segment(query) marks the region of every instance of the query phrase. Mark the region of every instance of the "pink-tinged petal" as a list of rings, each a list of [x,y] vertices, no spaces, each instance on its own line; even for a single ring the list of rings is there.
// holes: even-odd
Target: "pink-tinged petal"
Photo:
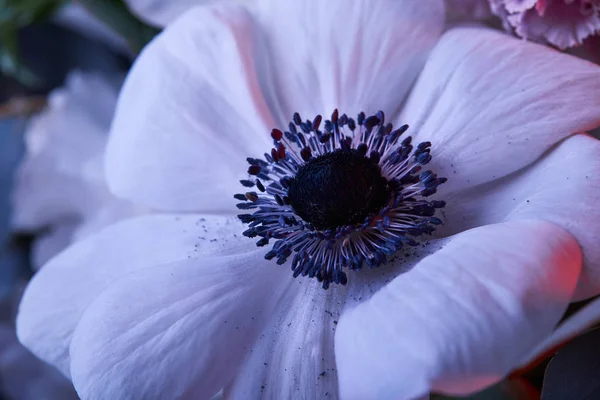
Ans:
[[[0,371],[2,371],[2,378],[0,382],[0,388],[3,398],[23,400],[72,400],[79,399],[70,381],[53,367],[38,359],[19,343],[15,334],[14,328],[3,322],[0,326]]]
[[[600,67],[568,55],[562,54],[546,47],[512,38],[499,32],[474,27],[455,29],[445,34],[434,50],[407,103],[400,122],[411,124],[417,141],[431,141],[433,160],[431,168],[437,173],[450,179],[440,191],[449,192],[500,178],[533,162],[554,144],[569,135],[595,128],[600,125]]]
[[[137,398],[186,399],[209,399],[232,379],[244,358],[250,354],[254,343],[264,325],[276,310],[279,298],[290,289],[291,280],[288,269],[264,259],[265,250],[260,249],[241,254],[183,260],[142,270],[123,278],[106,289],[86,310],[75,331],[70,350],[72,359],[71,370],[74,385],[82,398],[92,400]]]
[[[206,5],[217,2],[218,0],[137,0],[124,0],[131,11],[138,17],[147,23],[159,27],[163,27],[176,19],[185,12],[195,6],[202,5]]]
[[[552,350],[563,343],[575,337],[587,329],[591,328],[600,322],[600,298],[592,301],[576,313],[571,316],[561,323],[553,333],[539,345],[523,360],[522,364],[525,365],[531,362],[540,356]]]
[[[589,13],[582,12],[583,2],[578,0],[568,4],[562,0],[550,0],[545,2],[545,6],[542,13],[537,9],[523,10],[517,14],[509,15],[507,19],[517,35],[526,39],[545,41],[560,48],[564,49],[582,44],[584,40],[590,36],[600,32],[600,17],[596,10],[591,9]]]
[[[392,116],[397,112],[442,31],[444,23],[444,5],[442,0],[371,0],[285,1],[257,0],[258,17],[265,28],[270,51],[268,55],[271,69],[276,79],[279,104],[284,117],[290,119],[294,112],[299,112],[302,117],[311,119],[317,114],[329,115],[336,108],[352,117],[360,111],[371,113],[382,110]]]
[[[422,261],[410,271],[398,277],[365,302],[342,313],[335,339],[335,349],[342,398],[352,399],[377,398],[381,399],[412,398],[431,391],[455,394],[471,393],[499,380],[518,364],[522,357],[550,333],[566,308],[574,291],[581,264],[581,253],[576,241],[564,230],[548,222],[530,220],[510,222],[478,228],[456,235],[439,251]]]
[[[267,53],[258,28],[245,9],[223,1],[218,6],[195,8],[173,23],[144,50],[129,73],[120,96],[107,151],[107,175],[111,188],[116,194],[152,208],[185,211],[235,212],[233,195],[242,189],[238,181],[247,177],[247,156],[258,157],[272,148],[270,132],[276,124],[267,105],[272,97],[271,71],[259,67]]]
[[[577,241],[582,249],[584,262],[574,300],[580,300],[600,293],[600,218],[600,141],[583,133],[567,139],[533,165],[518,173],[488,184],[475,187],[455,194],[447,199],[448,205],[444,211],[445,217],[443,226],[438,230],[440,235],[449,235],[478,226],[516,219],[541,219],[549,221],[566,229]]]
[[[17,331],[20,341],[38,357],[58,367],[65,375],[69,375],[69,348],[74,329],[89,304],[114,282],[126,275],[150,267],[186,260],[204,255],[214,255],[238,253],[254,248],[254,242],[240,236],[242,226],[238,221],[221,217],[156,215],[137,218],[113,225],[75,244],[54,258],[32,278],[21,301],[17,323]]]

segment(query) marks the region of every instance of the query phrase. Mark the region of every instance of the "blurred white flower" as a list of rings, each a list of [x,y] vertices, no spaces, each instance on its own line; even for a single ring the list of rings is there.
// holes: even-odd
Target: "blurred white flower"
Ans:
[[[286,1],[262,0],[250,8],[223,3],[191,10],[171,25],[144,50],[127,79],[121,95],[107,151],[107,176],[111,189],[119,195],[172,214],[148,216],[113,225],[71,247],[42,268],[27,288],[18,316],[18,338],[35,353],[70,376],[83,399],[130,398],[205,399],[224,388],[225,399],[286,398],[407,399],[436,391],[454,394],[471,393],[497,381],[530,358],[535,348],[548,339],[569,302],[600,293],[599,198],[600,143],[582,132],[600,125],[600,68],[567,55],[482,28],[458,28],[443,34],[444,9],[442,0]],[[354,271],[344,267],[348,283],[323,290],[314,278],[292,279],[288,257],[299,249],[287,240],[302,227],[311,232],[311,225],[291,207],[283,189],[295,178],[267,181],[294,169],[326,146],[341,147],[338,128],[349,134],[352,123],[341,114],[373,113],[383,109],[394,126],[410,123],[416,150],[432,150],[431,170],[450,179],[440,190],[447,204],[434,237],[409,250],[400,250],[384,267]],[[414,200],[402,198],[385,210],[377,210],[366,228],[357,223],[334,233],[321,231],[302,254],[337,271],[342,267],[327,260],[373,258],[400,245],[395,239],[423,229],[416,207],[406,209],[406,222],[397,208]],[[236,220],[233,195],[243,190],[255,215],[241,218],[254,225],[248,235],[275,235],[278,264],[241,233],[249,228]],[[375,153],[368,160],[386,169],[395,153],[406,163],[416,160],[382,147],[398,139],[392,134],[366,140]],[[388,183],[394,195],[413,188],[421,194],[434,177],[426,173],[414,181]],[[388,132],[382,115],[357,127],[359,134]],[[344,200],[355,183],[323,186],[330,199]],[[240,187],[250,155],[250,171],[269,188],[265,194],[253,180]],[[314,117],[338,108],[340,119],[327,122]],[[310,119],[288,128],[288,120],[296,112]],[[358,243],[360,237],[369,245],[349,250],[344,243]],[[317,276],[336,279],[328,270],[318,269]],[[411,148],[404,139],[398,150]],[[304,140],[293,131],[300,126]]]
[[[163,27],[176,19],[186,11],[198,5],[207,5],[220,2],[229,1],[249,2],[254,0],[167,0],[125,0],[131,11],[139,18],[145,22],[154,26]]]
[[[78,32],[82,35],[89,38],[101,41],[114,50],[121,53],[130,54],[131,52],[126,42],[122,37],[91,14],[80,4],[76,2],[72,2],[58,10],[54,17],[54,21],[61,25],[65,26]]]
[[[25,133],[26,153],[24,159],[17,172],[13,195],[12,225],[14,230],[40,234],[34,244],[32,256],[33,265],[37,268],[73,241],[117,220],[133,215],[135,208],[127,201],[117,199],[108,189],[104,175],[104,153],[118,92],[122,78],[106,78],[94,73],[73,72],[69,75],[65,86],[52,92],[48,98],[48,108],[32,119]]]

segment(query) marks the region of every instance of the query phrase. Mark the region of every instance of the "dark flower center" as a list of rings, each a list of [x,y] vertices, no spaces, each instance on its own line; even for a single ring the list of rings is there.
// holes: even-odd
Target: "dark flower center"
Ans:
[[[266,246],[273,242],[265,258],[284,265],[289,259],[293,277],[304,276],[317,279],[326,290],[332,283],[345,285],[348,279],[346,271],[358,271],[365,266],[376,268],[387,263],[405,245],[414,246],[418,244],[415,238],[431,234],[442,221],[434,215],[446,205],[444,201],[428,199],[446,179],[429,170],[422,170],[432,159],[430,142],[423,142],[413,145],[411,136],[403,136],[409,125],[403,125],[395,129],[392,124],[386,122],[382,110],[371,116],[359,113],[355,119],[334,110],[330,119],[324,120],[320,114],[309,120],[303,120],[297,112],[285,131],[272,129],[273,148],[261,158],[247,158],[249,179],[239,181],[249,191],[233,195],[239,202],[236,207],[247,212],[237,215],[248,227],[242,235],[257,239],[257,246]]]
[[[372,160],[361,154],[355,149],[348,150],[336,150],[312,159],[300,167],[296,175],[290,182],[288,193],[290,204],[295,213],[305,221],[310,223],[317,229],[331,229],[341,226],[352,224],[361,223],[371,214],[378,212],[390,199],[390,188],[387,180],[382,176],[380,166]]]

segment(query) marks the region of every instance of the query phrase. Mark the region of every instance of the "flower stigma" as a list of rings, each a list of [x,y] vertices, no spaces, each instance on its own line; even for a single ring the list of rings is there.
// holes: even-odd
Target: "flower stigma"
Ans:
[[[344,114],[340,116],[336,108],[329,120],[324,121],[319,114],[312,120],[303,121],[296,112],[286,132],[274,128],[270,133],[275,147],[261,159],[248,158],[250,179],[240,181],[242,185],[256,190],[233,196],[243,202],[236,204],[240,210],[253,210],[252,214],[241,214],[237,217],[249,226],[243,235],[252,238],[258,237],[257,246],[265,246],[275,240],[264,258],[283,264],[292,256],[291,268],[294,278],[301,275],[317,279],[326,290],[332,283],[345,285],[347,281],[346,268],[358,272],[365,264],[373,269],[386,263],[404,245],[416,246],[418,242],[413,238],[431,234],[442,221],[435,216],[437,210],[445,206],[445,201],[427,200],[446,179],[422,168],[431,161],[431,142],[423,142],[413,147],[411,136],[402,137],[409,125],[404,125],[394,130],[391,123],[386,124],[383,111],[367,117],[362,111],[355,120]]]

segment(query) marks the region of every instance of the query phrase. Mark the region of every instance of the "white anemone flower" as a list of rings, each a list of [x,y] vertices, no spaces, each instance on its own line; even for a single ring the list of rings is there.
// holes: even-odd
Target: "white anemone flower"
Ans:
[[[69,74],[64,87],[54,90],[48,98],[48,107],[31,120],[25,132],[25,156],[17,172],[12,197],[12,228],[16,231],[38,234],[32,250],[32,264],[36,269],[72,242],[116,221],[134,214],[135,210],[130,202],[116,198],[108,189],[104,173],[104,152],[106,148],[110,126],[116,105],[118,92],[123,77],[105,77],[99,74],[75,71]]]
[[[206,399],[221,390],[228,399],[287,398],[409,399],[435,392],[469,394],[497,381],[535,355],[551,335],[569,302],[600,293],[599,198],[600,143],[583,132],[600,125],[600,67],[547,48],[478,27],[456,28],[443,34],[444,3],[434,0],[280,1],[264,0],[250,7],[221,3],[188,11],[145,48],[131,71],[122,90],[107,149],[107,178],[114,193],[165,212],[116,224],[76,244],[52,260],[32,280],[20,305],[18,336],[34,353],[71,377],[82,399]],[[582,328],[583,315],[575,327],[561,330],[563,336]],[[421,163],[434,172],[416,171]]]

